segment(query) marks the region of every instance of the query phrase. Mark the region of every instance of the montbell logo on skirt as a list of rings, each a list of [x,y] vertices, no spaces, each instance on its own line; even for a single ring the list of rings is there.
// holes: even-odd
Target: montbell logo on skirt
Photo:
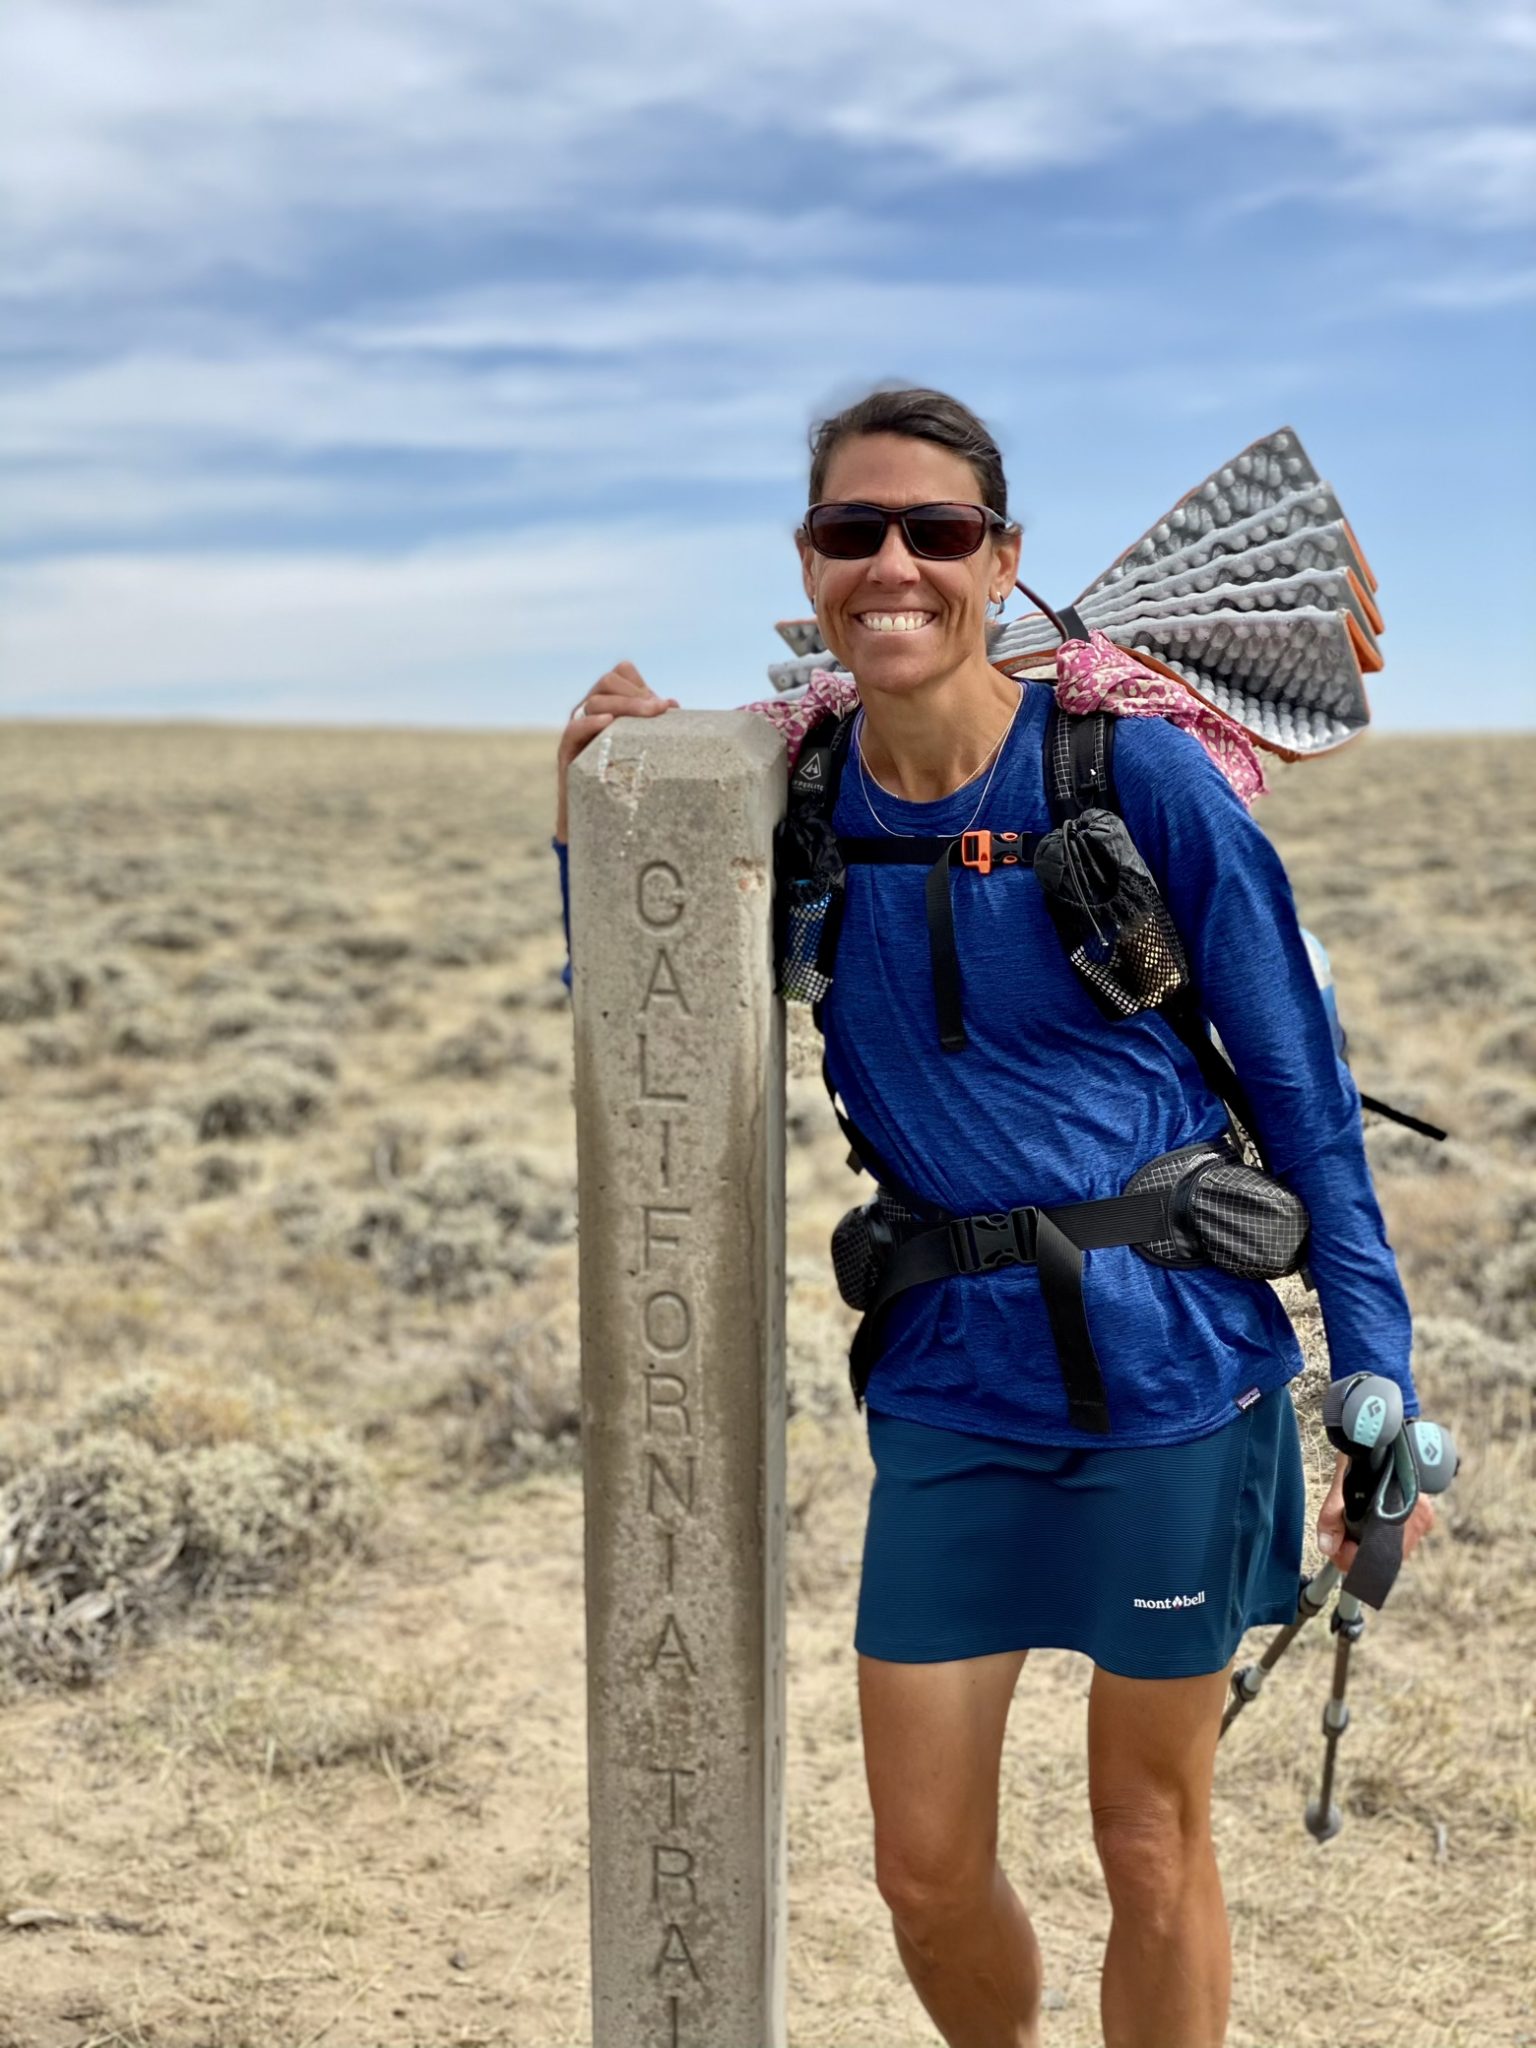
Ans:
[[[1202,1588],[1196,1595],[1179,1594],[1169,1598],[1151,1599],[1133,1596],[1133,1608],[1165,1610],[1192,1607],[1204,1604],[1206,1595]]]

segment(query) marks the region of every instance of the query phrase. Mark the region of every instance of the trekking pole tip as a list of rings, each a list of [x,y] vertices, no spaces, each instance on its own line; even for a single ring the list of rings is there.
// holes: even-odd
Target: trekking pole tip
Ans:
[[[1321,1844],[1334,1838],[1342,1829],[1342,1816],[1337,1805],[1330,1801],[1325,1811],[1317,1800],[1308,1802],[1305,1814],[1305,1824],[1308,1832]]]

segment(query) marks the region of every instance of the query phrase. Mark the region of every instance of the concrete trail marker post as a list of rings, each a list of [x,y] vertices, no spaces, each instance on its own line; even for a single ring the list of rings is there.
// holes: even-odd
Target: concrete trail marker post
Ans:
[[[782,2048],[785,2041],[784,1632],[784,1044],[771,949],[772,833],[787,796],[782,737],[752,713],[675,712],[617,720],[574,762],[569,781],[571,918],[578,1156],[594,2048]]]

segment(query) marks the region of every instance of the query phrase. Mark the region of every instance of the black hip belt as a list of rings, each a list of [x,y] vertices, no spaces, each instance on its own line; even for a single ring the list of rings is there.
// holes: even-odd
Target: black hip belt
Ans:
[[[1307,1212],[1299,1199],[1272,1176],[1245,1165],[1225,1138],[1198,1142],[1147,1162],[1120,1196],[1064,1205],[1030,1205],[932,1220],[918,1214],[882,1187],[875,1201],[845,1215],[833,1235],[833,1261],[843,1299],[865,1313],[850,1347],[853,1388],[860,1403],[879,1352],[884,1313],[896,1298],[913,1287],[959,1274],[975,1274],[1017,1265],[1036,1266],[1074,1428],[1107,1435],[1111,1426],[1104,1380],[1089,1328],[1082,1284],[1084,1251],[1128,1245],[1152,1263],[1170,1266],[1213,1264],[1245,1277],[1272,1278],[1299,1268],[1308,1234]]]
[[[1095,1433],[1109,1433],[1110,1420],[1103,1378],[1088,1326],[1082,1287],[1082,1255],[1087,1250],[1159,1240],[1168,1236],[1170,1190],[1163,1190],[1046,1208],[1026,1204],[1009,1210],[954,1217],[893,1244],[850,1350],[855,1394],[861,1399],[877,1356],[884,1311],[897,1296],[915,1286],[946,1277],[1033,1263],[1039,1270],[1042,1294],[1062,1369],[1072,1426]]]

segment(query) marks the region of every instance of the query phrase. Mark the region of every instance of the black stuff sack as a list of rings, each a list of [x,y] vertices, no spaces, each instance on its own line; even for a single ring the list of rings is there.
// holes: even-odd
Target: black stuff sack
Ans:
[[[1117,1019],[1163,1004],[1191,984],[1186,954],[1156,884],[1136,848],[1124,822],[1115,812],[1091,807],[1057,827],[1038,844],[1033,867],[1049,911],[1070,960],[1104,1013]]]

